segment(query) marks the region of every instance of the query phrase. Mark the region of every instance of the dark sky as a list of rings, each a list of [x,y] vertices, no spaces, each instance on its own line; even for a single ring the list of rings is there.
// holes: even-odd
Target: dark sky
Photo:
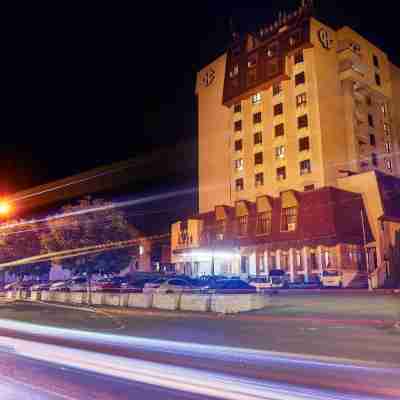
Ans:
[[[231,15],[242,30],[274,19],[279,10],[295,8],[300,2],[296,0],[254,1],[214,1],[195,2],[140,2],[140,9],[109,2],[102,6],[95,3],[90,6],[71,2],[44,7],[36,5],[25,8],[20,5],[2,15],[7,22],[3,27],[2,72],[1,92],[3,97],[2,132],[0,163],[0,195],[73,174],[100,165],[134,156],[161,145],[174,144],[180,140],[196,140],[196,122],[194,88],[196,71],[223,51],[229,40],[228,20]],[[398,18],[392,2],[342,1],[320,0],[319,12],[335,25],[348,24],[388,52],[394,62],[400,64],[398,36],[395,32]]]

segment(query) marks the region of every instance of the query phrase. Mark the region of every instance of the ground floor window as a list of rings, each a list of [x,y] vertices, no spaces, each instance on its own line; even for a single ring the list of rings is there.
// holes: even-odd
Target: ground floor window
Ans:
[[[248,272],[249,268],[249,258],[246,256],[241,256],[241,272],[242,274],[246,274]]]
[[[282,250],[280,259],[281,269],[287,271],[289,267],[289,257],[288,252]]]
[[[303,265],[302,261],[301,252],[300,250],[296,250],[295,255],[295,267],[297,271],[299,271],[303,270]]]
[[[264,273],[265,271],[265,259],[264,254],[259,254],[259,271],[260,273]]]
[[[310,262],[311,270],[317,270],[318,268],[318,266],[316,254],[314,250],[313,249],[310,253]]]

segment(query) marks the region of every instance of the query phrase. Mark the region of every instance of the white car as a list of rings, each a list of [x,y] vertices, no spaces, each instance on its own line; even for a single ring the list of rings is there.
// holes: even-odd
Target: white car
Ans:
[[[267,277],[257,277],[249,279],[249,285],[256,287],[257,291],[262,291],[262,290],[271,288],[272,286],[271,282],[269,281]]]
[[[321,283],[322,287],[336,287],[341,288],[343,285],[343,275],[341,271],[335,270],[326,270],[322,272]]]
[[[194,290],[194,288],[191,284],[191,283],[183,279],[179,278],[172,278],[167,280],[159,286],[156,290],[157,293],[175,293],[190,292]]]

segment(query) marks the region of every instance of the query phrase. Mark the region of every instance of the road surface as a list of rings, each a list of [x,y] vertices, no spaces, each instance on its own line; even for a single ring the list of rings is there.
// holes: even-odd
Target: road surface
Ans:
[[[235,347],[229,347],[110,334],[105,334],[29,324],[0,319],[0,381],[1,399],[66,399],[70,400],[93,399],[219,399],[245,400],[266,399],[281,400],[322,399],[326,400],[383,399],[400,399],[400,368],[398,364],[364,362],[328,357],[320,357]]]

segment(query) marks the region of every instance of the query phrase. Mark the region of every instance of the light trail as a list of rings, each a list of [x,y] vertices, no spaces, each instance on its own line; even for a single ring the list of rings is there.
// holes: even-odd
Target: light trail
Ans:
[[[173,366],[164,364],[105,354],[96,353],[92,351],[73,349],[61,346],[45,344],[18,339],[0,337],[0,344],[11,346],[17,355],[37,360],[110,376],[161,387],[229,400],[378,400],[382,400],[382,397],[348,394],[323,389],[302,387],[302,386],[251,379],[229,374],[211,372],[190,368]]]

